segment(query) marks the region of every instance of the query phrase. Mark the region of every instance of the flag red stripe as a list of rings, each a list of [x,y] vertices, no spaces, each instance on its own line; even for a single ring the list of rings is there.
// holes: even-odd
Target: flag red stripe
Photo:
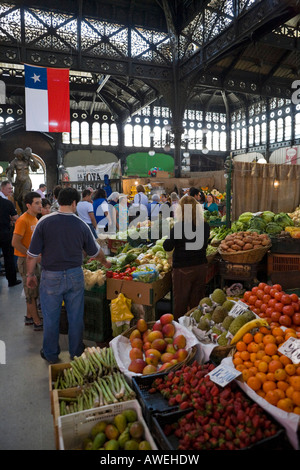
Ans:
[[[48,68],[47,71],[48,98],[49,132],[70,132],[70,108],[69,85],[69,69],[56,69]]]

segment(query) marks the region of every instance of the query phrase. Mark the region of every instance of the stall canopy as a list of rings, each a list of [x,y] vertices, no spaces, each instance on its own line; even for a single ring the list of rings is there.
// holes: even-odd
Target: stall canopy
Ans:
[[[269,210],[276,213],[283,212],[292,212],[299,205],[300,197],[300,165],[292,164],[267,164],[240,162],[235,162],[234,165],[232,183],[232,220],[236,220],[240,214],[247,211],[254,212]]]

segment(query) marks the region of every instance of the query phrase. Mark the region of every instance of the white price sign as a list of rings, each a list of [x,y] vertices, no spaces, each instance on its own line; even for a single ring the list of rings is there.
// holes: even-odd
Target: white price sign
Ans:
[[[289,339],[282,344],[278,350],[280,352],[284,355],[291,359],[294,364],[296,364],[300,363],[300,340],[296,338],[292,337],[290,337]]]
[[[217,384],[223,387],[225,386],[241,374],[241,372],[232,367],[228,366],[224,364],[224,365],[221,364],[211,371],[208,375],[209,375],[211,380]]]
[[[247,310],[248,310],[249,306],[243,302],[241,301],[237,301],[234,306],[231,308],[230,312],[230,316],[236,317],[242,314]]]

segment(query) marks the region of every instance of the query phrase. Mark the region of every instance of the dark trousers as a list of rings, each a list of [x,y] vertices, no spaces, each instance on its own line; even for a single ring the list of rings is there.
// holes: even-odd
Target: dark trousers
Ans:
[[[2,250],[4,261],[4,265],[6,276],[6,278],[9,284],[13,284],[16,282],[17,278],[16,266],[15,262],[14,253],[14,249],[11,244],[11,240],[12,238],[11,234],[0,234],[0,247]]]
[[[191,309],[197,306],[202,298],[205,297],[206,284],[205,283],[207,272],[207,264],[203,264],[201,265],[179,268],[173,268],[172,274],[173,301],[174,305],[173,310],[174,320],[177,321],[179,317],[183,316]]]

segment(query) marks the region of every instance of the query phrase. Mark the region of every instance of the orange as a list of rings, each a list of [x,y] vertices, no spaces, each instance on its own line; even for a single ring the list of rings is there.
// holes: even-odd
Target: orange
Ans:
[[[256,377],[260,380],[262,384],[266,381],[266,374],[263,372],[257,372],[256,375]]]
[[[256,367],[253,366],[249,368],[249,371],[253,373],[253,375],[256,375],[258,371]]]
[[[233,362],[235,366],[239,365],[243,363],[242,359],[239,357],[234,357]]]
[[[253,363],[250,361],[244,361],[244,363],[245,367],[249,368],[253,366]]]
[[[282,390],[278,388],[277,387],[274,391],[274,393],[276,393],[278,397],[278,399],[281,399],[286,397],[285,392]]]
[[[243,338],[242,338],[245,343],[248,344],[252,342],[253,340],[253,335],[250,333],[248,332],[244,334]]]
[[[276,341],[274,336],[271,334],[266,334],[263,339],[263,342],[266,346],[266,344],[271,343],[275,344]]]
[[[245,365],[242,363],[237,365],[236,364],[236,369],[241,372],[246,369]]]
[[[289,331],[291,332],[286,332],[285,337],[284,339],[286,340],[290,337],[298,338],[297,337],[297,335],[295,331]]]
[[[260,397],[265,398],[265,394],[266,395],[264,391],[261,389],[260,389],[257,391],[256,392]]]
[[[267,355],[272,356],[275,354],[276,354],[277,350],[277,345],[274,343],[267,343],[266,345],[265,343],[265,347],[264,350]]]
[[[295,391],[300,391],[300,376],[296,375],[289,377],[289,382],[292,387],[293,387]]]
[[[259,372],[264,372],[265,374],[268,370],[268,366],[269,367],[267,362],[261,361],[259,361],[258,366],[258,368],[257,366]]]
[[[293,413],[300,415],[300,406],[295,406],[297,407],[294,407]]]
[[[242,351],[246,351],[247,348],[246,343],[245,343],[242,341],[238,341],[236,344],[236,349],[241,352]]]
[[[276,390],[268,390],[266,393],[265,397],[264,397],[266,401],[269,401],[267,402],[273,405],[276,405],[279,400],[279,396],[277,395]]]
[[[249,343],[247,349],[250,352],[254,353],[258,352],[260,348],[259,344],[258,344],[253,341]]]
[[[265,393],[266,393],[271,390],[275,390],[276,389],[276,385],[274,381],[266,380],[262,385],[262,387]]]
[[[259,328],[259,331],[263,334],[265,335],[270,333],[270,329],[264,326],[263,326]]]
[[[278,360],[271,360],[271,362],[269,364],[269,372],[273,372],[274,373],[277,369],[282,368],[282,363]]]
[[[244,381],[247,382],[250,377],[254,375],[253,372],[248,369],[244,369],[242,372],[242,376]]]
[[[274,373],[270,372],[269,371],[266,375],[266,379],[269,381],[275,381],[275,378]]]
[[[296,375],[299,375],[300,377],[300,366],[298,365],[297,364],[296,371]]]
[[[275,327],[272,329],[272,333],[275,337],[279,336],[284,337],[284,331],[279,327]]]
[[[300,406],[300,391],[296,391],[298,390],[294,391],[291,398],[293,402],[294,405],[299,406]]]
[[[292,363],[291,359],[284,355],[280,355],[279,357],[280,363],[281,361],[283,365],[291,364]]]
[[[295,374],[296,373],[296,369],[295,365],[291,363],[292,364],[287,364],[285,367],[285,372],[286,370],[287,374],[291,376]]]
[[[256,376],[252,376],[248,378],[247,383],[248,386],[255,391],[259,390],[261,387],[261,382]]]
[[[256,354],[256,358],[258,359],[262,359],[265,354],[264,349],[263,350],[259,350]]]
[[[257,358],[257,353],[250,353],[250,360],[252,363],[256,363],[255,362]]]
[[[285,392],[289,386],[289,385],[286,381],[282,380],[278,380],[277,385],[277,386],[279,389],[284,391]]]
[[[245,351],[242,351],[240,356],[243,361],[249,361],[250,357],[250,353],[248,351],[244,350]]]
[[[293,404],[292,399],[288,398],[283,398],[285,399],[280,399],[277,403],[277,407],[287,412],[292,412],[293,410]]]
[[[288,386],[288,387],[285,391],[287,397],[292,398],[292,396],[294,392],[294,388],[292,386]]]
[[[255,343],[259,343],[258,344],[262,342],[263,340],[263,334],[261,332],[257,332],[254,336],[254,339]]]
[[[279,369],[275,370],[274,375],[276,380],[279,381],[284,381],[286,379],[287,375],[286,371],[282,368],[277,368]]]

